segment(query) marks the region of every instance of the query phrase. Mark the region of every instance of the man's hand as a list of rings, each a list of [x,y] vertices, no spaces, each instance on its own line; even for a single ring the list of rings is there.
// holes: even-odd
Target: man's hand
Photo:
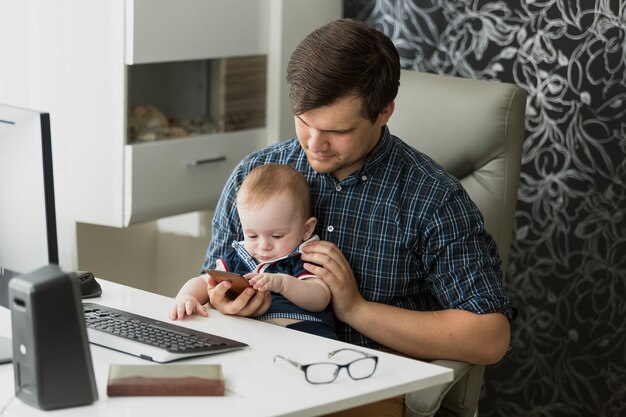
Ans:
[[[184,294],[186,295],[181,295],[176,298],[175,305],[171,308],[169,316],[171,320],[183,319],[186,315],[189,316],[196,314],[207,317],[208,315],[201,303],[194,297],[190,295]]]
[[[238,296],[234,300],[225,295],[232,285],[228,280],[218,284],[212,277],[208,276],[208,285],[207,289],[211,305],[224,314],[232,315],[236,315],[248,317],[256,317],[265,313],[268,309],[271,303],[271,294],[268,292],[262,292],[256,291],[252,288],[247,288]]]
[[[335,244],[327,241],[315,241],[303,246],[301,258],[306,262],[304,266],[307,270],[323,280],[331,290],[333,307],[336,316],[343,322],[350,324],[350,316],[366,303],[360,293],[351,268],[343,254]]]

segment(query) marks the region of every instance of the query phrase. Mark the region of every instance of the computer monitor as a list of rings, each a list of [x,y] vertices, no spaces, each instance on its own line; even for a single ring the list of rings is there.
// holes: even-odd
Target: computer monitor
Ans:
[[[8,277],[30,272],[42,266],[59,263],[57,238],[50,125],[50,117],[48,113],[0,104],[0,275],[2,287],[8,285]],[[0,288],[0,293],[7,294],[4,288]],[[1,305],[7,300],[0,300]]]

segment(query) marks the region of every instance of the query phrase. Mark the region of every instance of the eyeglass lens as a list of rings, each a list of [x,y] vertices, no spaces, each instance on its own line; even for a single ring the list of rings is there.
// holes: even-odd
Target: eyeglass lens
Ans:
[[[367,357],[367,358],[357,359],[349,364],[348,369],[349,375],[354,379],[362,379],[366,378],[370,376],[374,373],[376,366],[376,359]]]
[[[314,383],[326,383],[334,381],[339,371],[339,366],[335,364],[325,363],[319,363],[317,364],[313,364],[307,367],[306,372],[306,377],[309,382]]]
[[[369,358],[358,359],[346,365],[340,365],[329,363],[319,363],[309,365],[306,369],[306,377],[309,382],[314,383],[327,383],[332,382],[336,379],[340,369],[346,366],[350,377],[353,379],[363,379],[369,377],[374,373],[376,366],[376,359],[367,357]]]

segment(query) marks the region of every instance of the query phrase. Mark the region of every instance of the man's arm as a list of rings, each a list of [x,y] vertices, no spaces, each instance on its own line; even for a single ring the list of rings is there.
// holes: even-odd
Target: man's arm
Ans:
[[[310,243],[302,249],[302,259],[307,262],[305,266],[307,270],[319,277],[329,286],[332,294],[333,309],[339,319],[368,337],[394,350],[421,359],[453,359],[479,364],[491,364],[499,361],[508,349],[510,334],[508,319],[502,313],[477,314],[463,310],[421,311],[413,311],[373,302],[366,301],[360,294],[351,268],[341,251],[333,243],[322,241]]]
[[[412,311],[373,302],[366,302],[351,309],[346,322],[358,331],[394,350],[421,359],[450,359],[479,364],[490,364],[498,362],[507,351],[509,343],[509,320],[501,313],[478,314],[462,310],[446,310],[431,312]]]

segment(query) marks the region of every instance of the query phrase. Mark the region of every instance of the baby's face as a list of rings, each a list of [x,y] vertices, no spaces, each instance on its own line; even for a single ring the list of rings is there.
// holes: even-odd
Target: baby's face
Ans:
[[[265,262],[282,257],[294,251],[303,240],[309,237],[307,232],[306,222],[297,206],[286,194],[282,193],[261,204],[242,205],[238,203],[237,207],[244,235],[244,245],[247,251],[259,262]]]

